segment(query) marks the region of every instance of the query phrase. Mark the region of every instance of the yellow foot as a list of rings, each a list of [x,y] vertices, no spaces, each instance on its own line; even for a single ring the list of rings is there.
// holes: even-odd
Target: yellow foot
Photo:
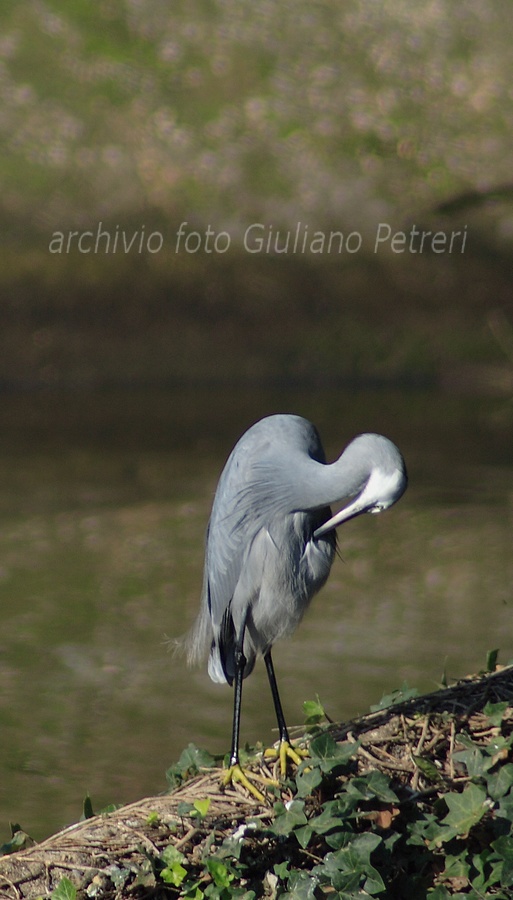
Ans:
[[[264,785],[278,786],[277,782],[265,778],[257,773],[251,772],[249,778],[241,767],[239,763],[230,766],[224,774],[222,780],[223,785],[227,785],[231,783],[239,783],[261,803],[265,803],[264,795],[257,789],[250,779],[257,781]]]
[[[303,759],[309,756],[308,751],[302,749],[297,747],[293,747],[288,741],[280,741],[278,750],[274,747],[264,750],[264,758],[278,758],[280,765],[280,773],[283,778],[287,773],[287,760],[289,760],[297,766],[299,766]]]

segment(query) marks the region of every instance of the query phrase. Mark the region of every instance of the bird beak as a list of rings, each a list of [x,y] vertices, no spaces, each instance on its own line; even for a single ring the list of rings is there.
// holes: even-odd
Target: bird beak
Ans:
[[[371,507],[367,505],[363,505],[357,499],[352,503],[341,510],[316,530],[313,534],[313,538],[317,539],[340,525],[340,524],[367,512],[371,511]]]

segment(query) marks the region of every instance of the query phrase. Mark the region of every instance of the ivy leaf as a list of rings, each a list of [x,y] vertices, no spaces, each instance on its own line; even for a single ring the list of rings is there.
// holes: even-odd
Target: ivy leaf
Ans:
[[[479,854],[474,855],[472,862],[478,873],[472,879],[472,886],[474,890],[480,896],[484,895],[488,887],[499,883],[502,870],[502,860],[493,860],[497,855],[490,848],[486,848]]]
[[[370,863],[370,854],[382,843],[382,839],[379,835],[367,832],[360,835],[357,835],[351,843],[350,848],[352,851],[362,863]]]
[[[276,817],[271,827],[271,831],[278,835],[289,835],[295,828],[307,825],[307,819],[304,810],[304,801],[294,800],[285,807],[280,802],[274,806],[277,813]]]
[[[184,817],[186,816],[190,816],[194,809],[193,804],[187,801],[180,801],[177,807],[177,814]]]
[[[201,888],[199,887],[199,883],[195,883],[192,887],[187,886],[186,894],[182,894],[189,900],[204,900],[205,894]]]
[[[397,795],[390,787],[390,781],[388,777],[377,770],[373,770],[368,775],[354,778],[348,782],[346,788],[347,792],[354,795],[360,799],[366,800],[375,798],[381,801],[389,803],[398,801]]]
[[[329,733],[323,733],[312,739],[309,745],[309,751],[312,765],[319,767],[322,772],[326,773],[330,772],[339,767],[346,766],[349,761],[356,753],[360,745],[359,741],[353,743],[347,742],[341,743],[337,743]]]
[[[496,817],[505,819],[510,825],[513,820],[513,791],[510,790],[506,795],[501,798],[496,809],[493,811]]]
[[[317,759],[324,759],[333,757],[337,751],[337,743],[329,733],[322,733],[311,740],[309,747],[310,757]]]
[[[423,776],[430,782],[435,783],[441,780],[441,774],[434,763],[428,758],[412,754],[412,758],[415,764]]]
[[[364,890],[371,895],[378,894],[385,890],[385,884],[380,874],[376,868],[370,865],[365,868],[366,879],[364,883]]]
[[[462,745],[467,748],[471,749],[478,746],[473,740],[470,735],[465,732],[461,732],[457,734],[456,739],[457,743]]]
[[[305,725],[316,725],[325,718],[325,711],[320,701],[318,695],[315,701],[304,701],[303,708],[305,715]]]
[[[349,844],[354,838],[354,832],[342,829],[340,827],[332,833],[327,833],[324,839],[327,845],[334,850],[338,850]]]
[[[451,896],[452,896],[444,885],[437,885],[429,894],[429,900],[450,900]]]
[[[314,789],[322,783],[322,774],[319,768],[316,767],[300,773],[296,776],[297,796],[301,798],[311,795]]]
[[[318,880],[309,873],[297,869],[290,872],[288,883],[288,890],[285,896],[288,900],[314,900],[315,896],[315,892],[318,886]]]
[[[187,875],[187,871],[182,864],[185,859],[184,855],[173,845],[168,845],[160,855],[160,859],[165,863],[165,867],[159,873],[162,880],[166,883],[177,887],[181,885]]]
[[[491,765],[490,759],[486,760],[479,747],[475,746],[474,747],[454,753],[453,758],[455,763],[461,763],[466,767],[467,773],[470,778],[478,778],[483,777],[485,772]]]
[[[0,856],[10,854],[32,846],[34,843],[33,839],[21,829],[20,825],[16,823],[15,825],[11,824],[11,839],[0,846]]]
[[[339,829],[341,825],[341,817],[335,814],[339,811],[338,801],[330,801],[323,806],[321,813],[310,819],[309,824],[317,834],[324,834],[335,829]]]
[[[275,864],[273,868],[274,873],[279,879],[284,880],[289,876],[289,868],[290,864],[288,859],[282,862]]]
[[[101,815],[105,815],[116,811],[124,805],[120,803],[110,803],[100,809],[99,814]]]
[[[376,712],[418,696],[418,690],[415,688],[410,688],[406,682],[404,682],[400,689],[393,690],[390,694],[384,695],[379,703],[370,707],[370,712]]]
[[[76,900],[77,892],[77,888],[67,877],[63,877],[57,886],[51,893],[52,900]]]
[[[496,670],[497,662],[499,654],[499,648],[487,651],[486,660],[486,672],[491,673]]]
[[[182,884],[187,874],[187,870],[178,862],[174,862],[169,866],[165,867],[160,873],[161,879],[166,883],[178,887]]]
[[[86,795],[83,802],[83,807],[82,820],[86,820],[90,818],[94,817],[95,814],[93,808],[91,799],[89,795]]]
[[[229,870],[225,863],[213,857],[207,858],[207,868],[216,886],[220,888],[228,888],[235,877]]]
[[[509,887],[513,886],[513,842],[511,836],[507,835],[502,835],[493,842],[491,846],[500,856],[503,860],[501,875],[501,887]]]
[[[197,747],[192,743],[191,743],[183,750],[177,764],[183,769],[189,771],[197,771],[201,768],[209,768],[215,766],[215,760],[213,756],[205,750]]]
[[[308,824],[305,825],[294,830],[294,834],[302,848],[305,849],[308,845],[314,832],[312,827]]]
[[[454,835],[466,836],[472,827],[480,821],[487,809],[487,796],[485,791],[477,785],[470,782],[462,793],[446,793],[443,798],[449,809],[448,813],[440,824],[449,826]]]
[[[494,703],[489,701],[484,708],[483,712],[488,718],[492,726],[496,727],[500,727],[502,723],[503,715],[509,705],[509,701],[502,701]]]
[[[445,862],[445,869],[443,873],[443,876],[445,880],[452,878],[468,878],[470,870],[470,864],[461,856],[455,856],[447,855]]]
[[[116,865],[113,865],[108,867],[108,874],[111,881],[118,890],[124,887],[131,875],[131,870],[125,867],[120,867]]]
[[[415,820],[408,825],[408,831],[410,835],[409,842],[412,846],[418,846],[424,848],[427,843],[436,844],[440,834],[444,830],[440,825],[438,817],[433,813],[426,812],[420,819]]]
[[[184,861],[185,857],[174,845],[168,845],[161,854],[161,858],[167,865],[171,865],[176,862],[180,863]]]
[[[348,893],[355,892],[362,886],[367,893],[373,895],[381,892],[386,888],[379,873],[371,863],[370,856],[373,850],[381,843],[382,839],[377,835],[369,832],[361,835],[356,835],[348,845],[335,853],[328,853],[322,865],[314,867],[313,874],[317,874],[323,883],[329,882],[336,891]]]
[[[206,816],[210,806],[211,801],[210,798],[206,798],[201,800],[202,799],[195,800],[193,804],[194,808],[202,819]]]
[[[212,768],[216,763],[215,758],[207,751],[197,747],[193,743],[189,743],[189,745],[183,750],[177,763],[169,768],[166,773],[167,779],[171,787],[175,787],[181,784],[182,781],[189,777],[198,773],[201,768]]]
[[[487,780],[487,787],[489,795],[493,800],[498,800],[506,795],[513,785],[513,763],[507,763],[499,768],[497,772],[488,775]]]
[[[501,735],[497,735],[490,740],[484,749],[486,754],[492,757],[491,765],[493,766],[498,760],[505,759],[508,757],[513,740],[513,735],[507,738]]]

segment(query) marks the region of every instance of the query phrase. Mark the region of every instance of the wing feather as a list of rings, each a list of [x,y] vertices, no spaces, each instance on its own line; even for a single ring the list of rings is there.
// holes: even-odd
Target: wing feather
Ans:
[[[243,435],[229,456],[218,483],[206,536],[205,565],[201,610],[188,642],[190,660],[197,660],[206,644],[210,643],[209,675],[216,681],[230,681],[233,666],[231,660],[237,639],[244,625],[246,612],[241,608],[234,611],[232,601],[257,535],[280,513],[290,512],[294,481],[292,456],[297,450],[323,463],[324,454],[316,429],[304,419],[291,416],[274,416],[260,421]],[[252,667],[254,660],[248,660],[248,673]],[[258,594],[259,585],[255,583],[254,590]]]

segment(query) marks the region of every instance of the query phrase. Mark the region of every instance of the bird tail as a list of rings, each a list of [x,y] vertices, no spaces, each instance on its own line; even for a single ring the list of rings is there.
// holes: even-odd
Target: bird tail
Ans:
[[[197,665],[203,660],[212,641],[213,633],[208,611],[202,606],[201,610],[194,624],[190,630],[179,642],[179,648],[185,653],[188,666]]]
[[[211,646],[208,662],[208,673],[212,681],[219,683],[227,683],[231,685],[233,682],[233,676],[227,674],[222,659],[219,644],[213,639]]]
[[[213,682],[232,684],[233,678],[227,675],[222,659],[221,649],[214,636],[209,615],[202,610],[190,631],[182,638],[175,645],[178,652],[185,652],[188,666],[193,666],[201,663],[208,650],[210,650],[208,661],[208,674]]]

